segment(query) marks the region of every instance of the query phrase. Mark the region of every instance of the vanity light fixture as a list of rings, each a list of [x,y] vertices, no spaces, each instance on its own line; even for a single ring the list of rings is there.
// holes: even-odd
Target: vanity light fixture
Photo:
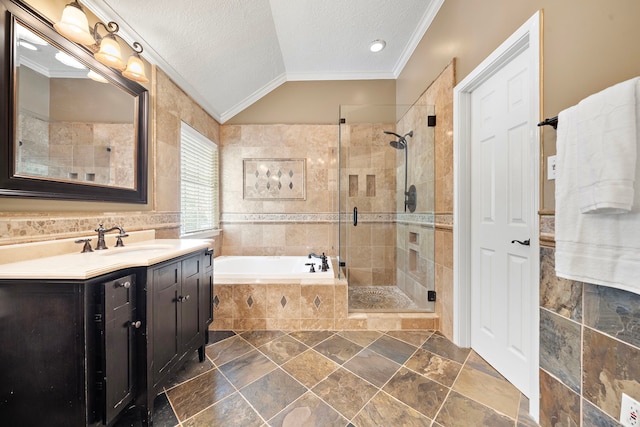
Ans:
[[[378,40],[374,40],[370,45],[370,51],[375,53],[379,52],[385,48],[386,44],[387,43],[383,40],[379,39]]]
[[[87,46],[96,46],[94,56],[96,60],[105,65],[119,70],[125,78],[138,82],[145,83],[149,81],[145,73],[145,68],[140,56],[143,50],[142,46],[138,42],[134,42],[132,48],[125,42],[134,52],[130,57],[126,66],[123,60],[119,43],[116,37],[119,28],[118,24],[112,21],[105,24],[99,21],[95,24],[94,28],[90,29],[86,15],[77,0],[66,5],[60,21],[54,25],[55,30],[64,37],[74,42]],[[108,34],[102,36],[97,32],[101,25]]]
[[[74,0],[73,2],[66,5],[60,21],[54,24],[54,27],[56,31],[68,39],[74,42],[85,45],[91,45],[96,42],[90,34],[88,20],[84,11],[78,1]]]

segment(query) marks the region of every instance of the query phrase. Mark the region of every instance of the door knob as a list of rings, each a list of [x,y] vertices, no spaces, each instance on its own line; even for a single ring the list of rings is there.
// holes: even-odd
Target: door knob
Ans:
[[[130,322],[130,326],[136,329],[140,328],[142,324],[142,322],[138,320],[139,321],[132,321]]]
[[[528,239],[524,241],[516,240],[512,240],[511,242],[512,244],[517,242],[518,243],[525,246],[530,246],[530,239]]]

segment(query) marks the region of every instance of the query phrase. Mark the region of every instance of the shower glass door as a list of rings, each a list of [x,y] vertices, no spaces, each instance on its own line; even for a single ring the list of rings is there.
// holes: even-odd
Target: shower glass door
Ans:
[[[349,282],[349,311],[354,312],[394,312],[433,311],[435,303],[428,301],[428,291],[433,291],[435,278],[434,251],[434,127],[429,126],[429,116],[434,116],[434,106],[368,105],[341,105],[340,109],[339,170],[339,259],[343,267],[341,271]]]

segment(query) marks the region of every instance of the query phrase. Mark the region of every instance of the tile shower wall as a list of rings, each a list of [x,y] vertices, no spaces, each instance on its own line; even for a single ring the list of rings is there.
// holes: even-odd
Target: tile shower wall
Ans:
[[[388,286],[396,284],[396,218],[395,214],[397,194],[396,185],[397,151],[389,147],[389,136],[384,134],[385,130],[394,130],[396,125],[377,123],[348,123],[341,125],[341,172],[341,179],[350,185],[342,185],[341,200],[347,201],[346,211],[357,207],[359,215],[358,227],[352,227],[349,222],[344,225],[349,229],[345,250],[348,260],[347,264],[349,281],[349,286]]]
[[[323,253],[334,256],[337,250],[336,227],[337,221],[336,208],[338,125],[222,125],[221,130],[221,152],[220,159],[221,181],[221,221],[224,231],[221,254],[226,255],[302,255],[312,252]],[[306,200],[283,200],[275,199],[259,200],[244,198],[243,163],[244,159],[306,159]]]
[[[132,188],[134,184],[134,177],[132,173],[135,158],[131,144],[134,133],[133,124],[61,122],[50,123],[26,114],[21,114],[19,118],[21,122],[18,136],[20,143],[17,152],[18,159],[17,166],[18,171],[39,176],[43,175],[54,178],[82,181],[113,186]]]
[[[434,114],[434,107],[424,104],[427,98],[426,91],[398,122],[396,126],[398,133],[404,135],[413,130],[413,137],[408,138],[408,164],[404,166],[404,153],[398,152],[396,160],[396,174],[398,178],[396,186],[396,208],[398,213],[396,243],[397,261],[397,285],[421,308],[428,308],[427,291],[434,289],[435,271],[435,245],[434,210],[435,205],[434,154],[434,130],[427,126],[427,117]],[[415,185],[417,194],[415,213],[404,212],[404,184],[402,177],[407,167],[408,185]]]
[[[541,395],[540,426],[617,426],[620,409],[621,393],[625,393],[640,401],[640,295],[620,290],[558,278],[554,271],[554,247],[541,247],[540,316],[540,387]]]

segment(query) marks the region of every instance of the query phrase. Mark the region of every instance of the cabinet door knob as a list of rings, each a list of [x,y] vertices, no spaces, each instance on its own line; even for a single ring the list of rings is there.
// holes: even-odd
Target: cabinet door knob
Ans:
[[[184,296],[179,296],[177,300],[177,301],[183,303],[181,302],[185,302],[189,299],[190,295],[186,295]]]
[[[141,327],[142,323],[142,322],[138,320],[139,321],[132,321],[130,322],[130,326],[136,329],[139,329]]]
[[[119,282],[117,283],[117,287],[123,287],[127,289],[129,289],[131,287],[131,283],[130,281],[127,281],[123,282]]]

